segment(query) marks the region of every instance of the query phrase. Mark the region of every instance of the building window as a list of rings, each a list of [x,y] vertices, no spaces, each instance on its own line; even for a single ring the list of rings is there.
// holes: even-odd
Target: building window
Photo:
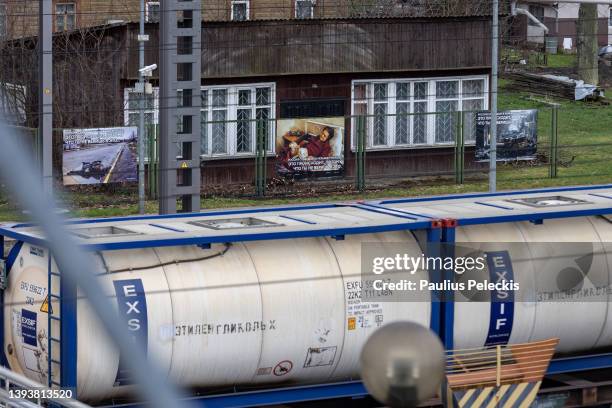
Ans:
[[[535,5],[529,5],[528,10],[534,17],[542,23],[544,23],[544,8],[543,6]],[[528,19],[528,24],[532,26],[539,26],[535,22],[530,19]]]
[[[151,23],[158,23],[160,20],[160,2],[158,1],[148,1],[147,3],[146,1],[145,18],[146,22]]]
[[[0,4],[0,39],[4,38],[7,34],[7,9],[5,4]]]
[[[463,78],[440,78],[409,80],[390,80],[354,81],[352,93],[352,116],[366,115],[366,144],[369,149],[453,144],[456,136],[459,117],[456,112],[463,111],[464,137],[466,143],[473,143],[475,139],[475,112],[487,109],[487,77],[465,77]],[[356,143],[356,121],[353,121],[352,138],[354,147]]]
[[[313,0],[295,0],[295,18],[300,19],[309,19],[313,18],[314,10],[314,4]]]
[[[612,7],[610,7],[609,10],[609,22],[608,24],[611,28],[612,26]]]
[[[76,7],[75,3],[57,3],[55,6],[55,21],[56,31],[67,31],[72,30],[76,28]]]
[[[202,99],[201,118],[202,155],[206,157],[219,157],[249,155],[254,155],[257,136],[266,136],[268,151],[272,154],[274,147],[274,84],[255,84],[253,85],[240,85],[225,87],[212,86],[203,88],[201,94]]]
[[[255,154],[256,135],[267,136],[269,154],[274,154],[275,116],[275,85],[271,83],[225,86],[209,86],[201,88],[201,115],[200,120],[201,142],[201,156],[211,158],[229,158]],[[133,87],[124,90],[124,120],[125,126],[139,126],[139,104],[141,96]],[[145,95],[145,124],[158,124],[159,94],[159,88],[153,88],[153,95]],[[177,130],[180,134],[183,129],[182,117],[177,117]],[[177,106],[182,106],[183,94],[179,90]]]
[[[231,14],[231,21],[244,21],[249,20],[249,1],[239,0],[232,1]]]
[[[157,106],[159,93],[158,87],[153,89],[153,94],[145,95],[138,93],[135,88],[126,88],[124,91],[125,110],[124,111],[124,122],[125,126],[139,126],[140,104],[141,98],[144,97],[145,105],[144,109],[145,117],[145,125],[157,124],[158,122]]]

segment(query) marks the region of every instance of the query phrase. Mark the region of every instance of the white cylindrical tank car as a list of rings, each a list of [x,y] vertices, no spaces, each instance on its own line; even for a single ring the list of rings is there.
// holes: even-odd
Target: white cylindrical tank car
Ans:
[[[164,370],[172,381],[184,387],[215,388],[236,385],[315,383],[356,378],[359,372],[359,356],[366,339],[380,326],[393,321],[411,321],[430,326],[431,302],[365,302],[360,299],[361,244],[376,242],[403,243],[406,252],[420,255],[425,250],[412,233],[407,231],[378,234],[348,235],[345,240],[310,238],[214,245],[209,249],[189,246],[101,252],[96,255],[108,296],[116,297],[119,310],[128,318],[127,325],[146,345],[147,354]],[[47,382],[48,313],[42,305],[47,297],[47,256],[28,244],[24,244],[9,274],[9,287],[5,294],[5,351],[12,369],[43,383]],[[608,295],[604,293],[597,301],[557,303],[517,302],[514,306],[510,342],[524,342],[553,337],[560,337],[559,352],[576,352],[612,345],[612,314],[609,310]],[[612,255],[603,243],[612,241],[612,224],[605,219],[594,217],[546,221],[542,226],[526,222],[457,228],[456,242],[592,242],[599,247],[592,264],[610,278]],[[81,299],[78,303],[78,395],[81,400],[92,401],[127,395],[130,391],[129,373],[120,364],[121,358],[87,302]],[[490,302],[455,304],[455,348],[481,347],[488,341],[491,313]],[[538,286],[538,262],[566,254],[542,253],[521,245],[520,262],[513,265],[514,279],[526,287]],[[419,271],[424,280],[428,272]],[[57,358],[57,345],[52,354]]]

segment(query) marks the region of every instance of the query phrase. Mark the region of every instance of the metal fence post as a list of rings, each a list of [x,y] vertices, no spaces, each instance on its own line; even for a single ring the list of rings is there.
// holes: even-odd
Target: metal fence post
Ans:
[[[464,184],[464,158],[465,152],[464,129],[464,112],[460,111],[457,111],[457,125],[455,141],[455,178],[456,184]]]
[[[356,153],[355,157],[356,163],[356,189],[359,191],[365,191],[365,142],[366,136],[366,116],[360,115],[355,118],[357,140],[356,141]]]
[[[558,150],[558,114],[559,106],[555,104],[552,108],[551,138],[550,145],[550,157],[549,178],[557,178]]]
[[[255,191],[257,197],[263,197],[265,194],[265,144],[265,129],[263,125],[264,121],[263,119],[256,119],[256,146],[255,169]]]

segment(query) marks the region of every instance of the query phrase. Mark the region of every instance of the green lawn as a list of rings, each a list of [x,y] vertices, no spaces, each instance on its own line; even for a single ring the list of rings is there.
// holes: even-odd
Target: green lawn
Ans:
[[[536,188],[550,186],[611,183],[612,176],[612,106],[590,105],[581,102],[559,101],[543,101],[541,97],[532,97],[525,93],[510,92],[504,89],[505,81],[500,81],[499,110],[539,108],[538,126],[539,149],[544,155],[548,156],[551,128],[551,107],[542,102],[555,102],[560,103],[558,131],[559,158],[562,162],[558,169],[558,178],[552,180],[548,176],[548,164],[498,164],[498,189]],[[202,207],[206,209],[246,206],[312,202],[369,199],[389,197],[430,195],[486,191],[488,187],[484,171],[478,178],[470,177],[464,185],[456,185],[451,181],[433,181],[428,184],[399,188],[381,189],[364,193],[348,193],[297,198],[251,199],[214,197],[202,200]],[[72,210],[73,216],[84,217],[101,217],[137,214],[137,199],[135,189],[118,189],[99,193],[80,193],[64,194],[63,198]],[[20,218],[5,198],[0,197],[0,221],[15,220]],[[147,212],[154,214],[157,210],[157,202],[147,202]]]
[[[548,54],[547,59],[547,67],[552,68],[570,68],[575,66],[576,62],[576,54],[564,54],[560,53],[558,54]]]

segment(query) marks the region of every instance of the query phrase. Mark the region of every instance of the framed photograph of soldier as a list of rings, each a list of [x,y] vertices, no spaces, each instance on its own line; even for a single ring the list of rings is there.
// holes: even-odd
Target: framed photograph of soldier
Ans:
[[[327,118],[297,119],[282,119],[277,121],[276,153],[277,151],[276,166],[276,173],[281,176],[330,176],[343,174],[344,168],[344,129],[345,117],[328,117]]]

